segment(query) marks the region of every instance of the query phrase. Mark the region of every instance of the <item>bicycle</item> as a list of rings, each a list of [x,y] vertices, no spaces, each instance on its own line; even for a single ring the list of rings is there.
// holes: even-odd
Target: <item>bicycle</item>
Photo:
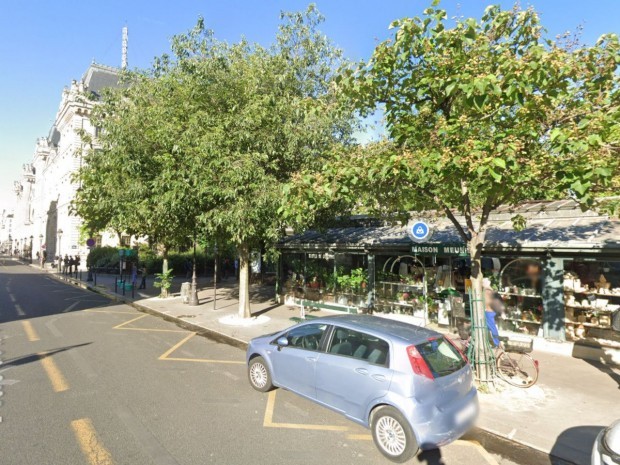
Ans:
[[[539,374],[539,366],[538,361],[532,358],[529,353],[532,349],[532,339],[527,345],[520,343],[522,341],[512,341],[507,337],[500,337],[500,342],[499,346],[493,348],[496,361],[496,367],[499,377],[509,384],[516,387],[523,388],[528,388],[532,386],[537,382]],[[466,355],[470,340],[470,338],[463,341],[464,345],[464,352]]]

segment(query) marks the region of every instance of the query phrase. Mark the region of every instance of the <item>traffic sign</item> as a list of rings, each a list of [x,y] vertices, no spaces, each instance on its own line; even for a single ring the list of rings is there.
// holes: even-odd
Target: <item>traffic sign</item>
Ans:
[[[94,247],[96,242],[95,243],[95,239],[91,238],[88,238],[90,239],[87,239],[86,244],[89,247]]]
[[[413,223],[409,229],[408,232],[411,239],[417,242],[422,242],[429,238],[431,234],[431,229],[429,225],[424,221],[418,220]]]

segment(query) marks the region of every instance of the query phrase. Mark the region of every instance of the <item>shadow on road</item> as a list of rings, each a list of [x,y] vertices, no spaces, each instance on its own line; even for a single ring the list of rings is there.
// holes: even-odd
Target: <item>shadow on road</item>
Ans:
[[[49,351],[38,353],[31,354],[26,356],[18,357],[6,361],[2,364],[2,368],[14,367],[24,365],[41,360],[43,358],[62,352],[75,348],[92,344],[92,342],[87,342],[89,343],[84,343],[60,348]]]
[[[551,450],[550,455],[568,460],[568,463],[573,463],[579,465],[590,465],[591,452],[597,436],[604,426],[584,425],[567,429],[560,434],[557,439]],[[555,463],[564,463],[560,461]]]
[[[445,465],[445,463],[442,459],[442,455],[440,449],[434,449],[430,450],[423,451],[416,457],[417,463],[431,465]]]

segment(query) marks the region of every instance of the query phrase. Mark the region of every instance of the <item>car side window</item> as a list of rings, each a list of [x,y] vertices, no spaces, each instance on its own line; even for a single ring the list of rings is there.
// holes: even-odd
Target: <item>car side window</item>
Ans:
[[[330,345],[327,351],[332,354],[346,356],[369,362],[378,365],[387,366],[389,358],[389,344],[385,341],[377,337],[357,331],[345,328],[335,327]]]
[[[327,328],[327,324],[309,324],[291,329],[286,335],[288,342],[288,347],[292,347],[315,351],[319,350],[321,341]]]

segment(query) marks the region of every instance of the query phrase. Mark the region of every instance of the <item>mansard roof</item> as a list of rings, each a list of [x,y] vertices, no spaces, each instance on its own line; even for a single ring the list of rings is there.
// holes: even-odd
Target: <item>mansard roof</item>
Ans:
[[[103,89],[118,87],[119,85],[120,69],[103,65],[93,62],[89,67],[83,76],[82,79],[85,89],[93,93],[98,97],[100,96]]]

